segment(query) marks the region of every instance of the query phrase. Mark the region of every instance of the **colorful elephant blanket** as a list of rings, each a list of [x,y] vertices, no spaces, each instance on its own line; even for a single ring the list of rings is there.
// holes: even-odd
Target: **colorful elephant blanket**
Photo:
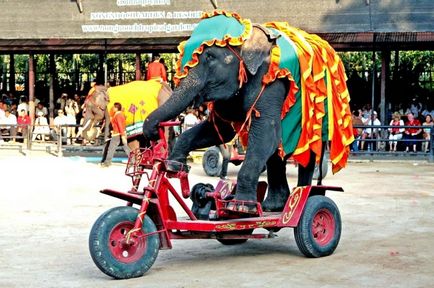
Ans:
[[[292,155],[293,159],[305,167],[309,163],[310,151],[314,152],[318,162],[322,149],[323,141],[330,141],[330,157],[334,174],[346,165],[349,152],[349,145],[354,141],[351,119],[351,115],[349,103],[350,99],[346,84],[346,77],[343,64],[336,52],[327,42],[316,35],[307,33],[299,29],[292,27],[287,22],[271,22],[261,25],[277,39],[270,53],[271,61],[268,72],[263,76],[262,80],[264,87],[279,78],[287,78],[290,82],[289,92],[283,105],[281,113],[282,128],[281,147],[281,155]],[[216,11],[203,14],[203,19],[194,30],[191,37],[179,45],[180,58],[177,64],[177,73],[175,77],[178,82],[188,74],[189,68],[196,66],[199,60],[198,56],[202,53],[205,47],[215,45],[222,47],[228,46],[241,46],[250,36],[252,32],[252,23],[247,19],[243,19],[237,14],[224,11]]]
[[[126,126],[127,136],[131,137],[142,133],[143,122],[151,112],[158,108],[158,95],[162,86],[162,84],[158,81],[151,80],[147,81],[134,81],[126,84],[108,88],[107,92],[110,100],[107,107],[111,117],[113,104],[118,102],[122,105],[122,109],[126,119]]]

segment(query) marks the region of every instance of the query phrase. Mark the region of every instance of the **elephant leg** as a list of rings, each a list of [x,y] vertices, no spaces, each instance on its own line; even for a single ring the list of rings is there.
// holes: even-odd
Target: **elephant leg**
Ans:
[[[239,171],[237,179],[237,188],[235,196],[236,200],[257,202],[257,185],[259,177],[267,161],[277,148],[280,135],[280,122],[278,123],[274,120],[268,119],[264,119],[265,117],[259,121],[253,121],[250,129],[248,141],[248,146],[245,159]],[[236,209],[239,211],[255,212],[257,206],[249,205],[241,205]]]
[[[267,162],[267,168],[268,188],[267,197],[262,203],[262,207],[264,211],[282,211],[287,199],[289,195],[289,189],[286,176],[286,160],[281,158],[278,154],[278,149],[272,156],[271,156]]]
[[[298,181],[297,186],[304,186],[311,185],[315,166],[315,155],[311,150],[310,155],[310,159],[308,165],[305,167],[301,166],[303,165],[298,165]]]
[[[217,123],[219,131],[217,132],[213,124],[208,121],[204,121],[189,129],[181,134],[180,135],[174,145],[169,157],[169,159],[185,163],[188,155],[190,151],[197,149],[209,147],[215,145],[221,144],[222,142],[218,134],[219,132],[225,142],[230,141],[235,136],[235,132],[230,124],[222,122]]]

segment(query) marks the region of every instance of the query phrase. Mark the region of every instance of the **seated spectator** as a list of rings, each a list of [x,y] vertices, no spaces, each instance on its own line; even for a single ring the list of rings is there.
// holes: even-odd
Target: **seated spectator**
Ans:
[[[419,137],[423,129],[419,128],[406,128],[404,132],[403,138],[406,139],[405,144],[406,148],[405,152],[409,152],[409,148],[412,147],[413,152],[417,152],[416,146],[417,142],[413,140],[420,138]],[[404,124],[407,126],[421,126],[420,122],[419,120],[414,118],[414,116],[412,112],[407,112],[407,117],[408,121]]]
[[[44,103],[39,102],[36,106],[35,110],[35,114],[38,115],[40,111],[41,112],[42,112],[44,117],[46,117],[48,115],[48,111],[46,107],[42,104]]]
[[[16,132],[17,119],[15,115],[11,113],[10,109],[6,109],[5,114],[5,116],[0,120],[0,124],[2,124],[1,128],[0,139],[3,143],[3,135],[7,135],[11,137],[12,141],[10,142],[15,142]],[[7,126],[2,126],[5,125]]]
[[[25,110],[27,116],[29,110],[29,106],[27,102],[27,100],[25,96],[21,96],[20,98],[20,102],[17,108],[17,109],[19,115],[21,110]]]
[[[18,114],[19,114],[17,121],[18,126],[17,129],[17,136],[18,134],[22,136],[23,136],[24,140],[23,143],[26,143],[28,135],[29,127],[31,125],[31,121],[30,116],[28,116],[27,112],[25,109],[21,109]]]
[[[51,135],[54,141],[58,141],[58,137],[61,133],[62,139],[66,139],[67,133],[67,129],[66,125],[68,124],[68,120],[67,116],[64,115],[64,111],[60,109],[58,110],[58,114],[59,115],[54,118],[54,126],[51,130]]]
[[[46,140],[46,136],[50,134],[50,130],[47,119],[44,115],[42,111],[39,111],[37,114],[37,118],[34,123],[35,127],[34,126],[32,141],[35,141],[39,136],[41,140],[44,141]]]
[[[368,139],[377,139],[379,134],[380,128],[365,128],[363,131],[361,139],[363,140]],[[377,117],[377,112],[373,110],[372,118],[370,119],[366,119],[364,123],[364,125],[369,126],[380,126],[381,124],[380,120]],[[361,141],[361,150],[364,150],[364,147],[365,141]],[[369,143],[368,150],[372,149]],[[376,149],[377,145],[374,145],[373,150]]]
[[[405,129],[403,128],[399,128],[399,126],[403,126],[405,122],[401,119],[401,115],[397,112],[396,111],[393,115],[393,119],[391,121],[389,125],[394,127],[388,129],[390,133],[389,136],[389,140],[395,140],[393,141],[389,141],[390,148],[390,152],[391,151],[397,152],[397,145],[398,141],[402,139],[403,133]]]
[[[428,153],[430,148],[429,146],[431,138],[432,131],[430,130],[434,129],[434,125],[433,118],[431,114],[427,114],[425,118],[425,123],[424,121],[423,126],[427,126],[432,128],[424,128],[423,131],[423,139],[426,141],[422,143],[422,151]]]

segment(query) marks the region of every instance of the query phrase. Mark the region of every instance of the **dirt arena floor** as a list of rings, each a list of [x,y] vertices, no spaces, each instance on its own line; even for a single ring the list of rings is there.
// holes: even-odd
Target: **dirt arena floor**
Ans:
[[[295,242],[292,229],[281,229],[277,238],[264,240],[249,240],[246,244],[235,246],[224,246],[214,240],[179,240],[174,242],[173,249],[160,251],[157,261],[144,277],[127,280],[114,280],[99,271],[91,259],[88,249],[88,238],[91,227],[100,214],[111,207],[123,205],[122,201],[98,193],[103,187],[127,191],[130,186],[130,179],[123,175],[124,165],[116,164],[109,168],[101,168],[79,157],[59,158],[43,154],[24,156],[0,149],[0,287],[198,287],[421,287],[434,287],[434,165],[423,162],[359,162],[352,160],[346,169],[335,175],[328,175],[323,184],[344,187],[345,193],[329,192],[328,196],[336,202],[341,212],[343,227],[341,240],[334,254],[328,257],[313,259],[306,258],[299,252]],[[206,177],[199,164],[193,164],[190,179],[191,184],[202,182],[215,184],[218,179]],[[296,169],[288,164],[288,178],[291,183],[295,183]],[[238,168],[230,164],[229,176],[235,179]]]

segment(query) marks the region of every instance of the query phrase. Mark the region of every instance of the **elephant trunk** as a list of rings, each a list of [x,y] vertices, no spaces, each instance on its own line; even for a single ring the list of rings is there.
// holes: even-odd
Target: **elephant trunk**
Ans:
[[[160,122],[169,121],[182,113],[188,107],[193,104],[201,104],[202,100],[200,97],[199,92],[203,86],[203,80],[200,78],[198,73],[192,69],[187,77],[181,81],[180,85],[175,89],[173,93],[165,103],[156,110],[151,113],[144,122],[143,129],[144,136],[149,139],[158,139],[158,132],[157,127]]]

